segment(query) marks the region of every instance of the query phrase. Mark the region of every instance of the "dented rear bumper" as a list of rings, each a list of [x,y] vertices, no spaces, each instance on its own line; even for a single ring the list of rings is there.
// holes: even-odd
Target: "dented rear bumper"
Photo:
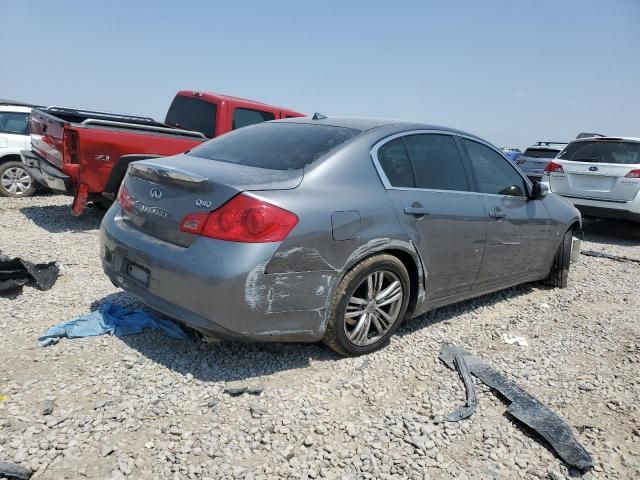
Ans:
[[[187,248],[162,241],[137,230],[125,223],[121,216],[119,207],[114,204],[103,219],[100,238],[100,251],[104,271],[114,283],[153,308],[188,325],[210,337],[254,341],[318,341],[324,334],[327,299],[337,275],[336,271],[326,270],[303,272],[265,273],[266,266],[278,249],[279,244],[247,244],[200,238]],[[133,263],[137,270],[149,272],[147,276],[131,275],[128,269]]]

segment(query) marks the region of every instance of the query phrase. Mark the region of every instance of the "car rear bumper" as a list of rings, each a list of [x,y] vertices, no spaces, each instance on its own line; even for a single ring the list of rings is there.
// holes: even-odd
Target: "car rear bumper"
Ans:
[[[200,238],[187,248],[164,242],[129,226],[121,216],[118,204],[111,207],[103,219],[100,236],[100,251],[103,269],[113,283],[140,299],[145,304],[201,332],[207,337],[253,341],[319,341],[324,334],[327,297],[336,273],[327,271],[317,272],[265,273],[265,266],[277,250],[279,244],[245,244]],[[132,264],[147,270],[149,276],[143,281],[131,275],[128,270]]]
[[[583,216],[588,216],[626,220],[640,222],[640,201],[637,199],[631,202],[612,202],[604,200],[600,200],[563,196],[568,200],[580,211]]]
[[[21,160],[29,174],[40,184],[57,192],[73,195],[73,187],[70,177],[61,172],[40,157],[32,151],[28,150],[21,150]]]

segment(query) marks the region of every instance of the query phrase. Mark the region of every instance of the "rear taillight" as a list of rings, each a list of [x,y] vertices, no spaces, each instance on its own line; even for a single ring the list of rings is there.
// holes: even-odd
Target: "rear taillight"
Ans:
[[[244,194],[239,194],[213,212],[202,212],[187,214],[183,219],[180,225],[181,231],[206,237],[230,241],[251,243],[278,242],[284,240],[298,222],[298,218],[295,214],[271,204]]]
[[[516,164],[521,165],[527,162],[526,161],[525,159],[518,159],[516,162]]]
[[[127,211],[131,211],[133,208],[133,204],[132,200],[123,180],[119,189],[117,197],[117,202],[123,210]]]
[[[77,131],[73,130],[65,129],[63,135],[63,163],[78,164],[80,163],[80,159],[79,136]]]
[[[625,175],[626,178],[640,178],[640,169],[636,169],[632,170]]]
[[[551,162],[547,163],[544,169],[544,173],[546,174],[553,173],[564,173],[563,167],[559,164],[554,162]]]

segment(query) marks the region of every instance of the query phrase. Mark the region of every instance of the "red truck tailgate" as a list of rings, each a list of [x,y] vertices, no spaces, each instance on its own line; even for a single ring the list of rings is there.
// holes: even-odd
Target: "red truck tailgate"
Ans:
[[[39,111],[33,110],[31,117],[31,126],[30,124],[32,150],[38,153],[41,157],[54,166],[59,170],[63,170],[63,142],[64,122],[57,118],[43,113]]]

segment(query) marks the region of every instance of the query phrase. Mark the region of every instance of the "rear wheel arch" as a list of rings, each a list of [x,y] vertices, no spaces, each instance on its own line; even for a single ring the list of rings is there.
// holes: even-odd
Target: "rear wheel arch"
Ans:
[[[134,154],[127,154],[121,156],[115,161],[104,189],[104,193],[116,195],[116,194],[125,175],[128,167],[132,162],[142,160],[157,158],[161,157],[160,155]]]
[[[19,154],[15,154],[11,153],[0,157],[0,164],[11,161],[14,161],[21,162],[21,157]]]
[[[395,257],[402,262],[409,275],[410,283],[410,293],[409,302],[405,316],[408,319],[417,308],[423,282],[424,274],[422,263],[417,252],[411,243],[406,246],[388,245],[372,251],[368,251],[364,254],[351,259],[346,265],[342,274],[335,283],[337,286],[347,274],[358,264],[376,255],[387,254]]]

